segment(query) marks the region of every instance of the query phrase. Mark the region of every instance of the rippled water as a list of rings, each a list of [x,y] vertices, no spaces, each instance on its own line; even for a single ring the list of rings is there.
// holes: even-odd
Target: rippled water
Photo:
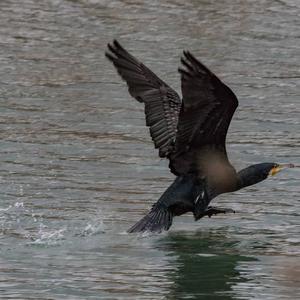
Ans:
[[[0,126],[1,147],[0,182],[1,186],[0,215],[0,299],[273,299],[296,299],[300,296],[299,170],[291,170],[253,187],[215,199],[215,203],[235,209],[238,213],[194,222],[191,216],[178,217],[170,231],[160,235],[127,235],[126,230],[143,215],[173,179],[164,160],[159,160],[144,124],[143,108],[129,97],[125,86],[104,56],[105,45],[115,37],[176,89],[181,88],[177,71],[182,50],[189,49],[221,77],[235,92],[241,102],[231,126],[228,138],[230,158],[238,169],[252,163],[267,161],[299,163],[300,151],[299,56],[300,52],[299,25],[300,5],[298,0],[215,1],[175,0],[162,1],[32,0],[8,0],[0,2]]]

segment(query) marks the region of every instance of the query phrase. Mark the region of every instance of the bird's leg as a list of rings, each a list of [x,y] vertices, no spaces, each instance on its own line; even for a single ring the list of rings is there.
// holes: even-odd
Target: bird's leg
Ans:
[[[216,215],[222,213],[224,214],[229,213],[235,213],[235,211],[231,209],[227,208],[216,207],[212,206],[208,206],[204,213],[204,217],[205,216],[207,215],[209,218],[213,215]]]

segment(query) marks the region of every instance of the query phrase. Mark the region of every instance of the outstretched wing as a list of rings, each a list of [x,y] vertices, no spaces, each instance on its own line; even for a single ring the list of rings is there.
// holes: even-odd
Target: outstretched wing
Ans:
[[[201,166],[197,165],[202,150],[208,154],[211,150],[222,156],[222,161],[228,161],[226,153],[225,141],[228,128],[233,115],[238,105],[238,101],[231,89],[221,82],[221,80],[199,61],[189,52],[184,52],[184,56],[181,60],[184,67],[179,69],[181,76],[183,100],[182,107],[179,116],[176,139],[175,152],[172,156],[170,164],[171,171],[177,174],[192,172],[194,168],[201,168]]]
[[[109,51],[106,52],[106,56],[115,66],[119,74],[127,83],[130,95],[140,102],[145,104],[146,125],[150,127],[150,133],[155,145],[155,148],[159,148],[159,156],[164,157],[168,156],[173,146],[176,135],[176,130],[178,121],[178,117],[181,105],[181,101],[177,93],[172,89],[143,64],[130,54],[115,40],[112,44],[108,44]]]

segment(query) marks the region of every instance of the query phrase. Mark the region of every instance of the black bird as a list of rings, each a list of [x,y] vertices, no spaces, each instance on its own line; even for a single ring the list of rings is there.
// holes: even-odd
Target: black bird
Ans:
[[[263,163],[250,166],[238,172],[234,168],[230,163],[227,156],[225,143],[227,131],[233,115],[238,105],[237,98],[230,88],[224,84],[221,80],[189,52],[184,50],[181,62],[183,67],[178,69],[181,76],[182,101],[177,93],[143,64],[130,54],[115,40],[112,44],[108,44],[108,50],[105,55],[115,66],[119,74],[127,83],[130,95],[145,106],[146,125],[150,127],[150,134],[160,156],[170,159],[169,168],[176,177],[174,181],[153,206],[149,213],[132,227],[128,232],[141,232],[145,231],[158,232],[169,229],[172,224],[173,217],[189,212],[193,213],[195,220],[207,216],[234,211],[230,209],[209,206],[210,200],[223,193],[232,192],[259,182],[287,167],[295,167],[291,164]]]

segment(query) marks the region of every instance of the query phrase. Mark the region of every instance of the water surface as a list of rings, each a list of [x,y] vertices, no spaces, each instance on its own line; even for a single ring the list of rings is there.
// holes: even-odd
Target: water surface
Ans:
[[[48,0],[0,1],[0,135],[1,139],[0,154],[0,299],[265,299],[297,299],[300,293],[299,272],[300,241],[299,236],[299,170],[290,170],[258,185],[217,198],[214,202],[237,211],[234,215],[220,216],[195,223],[190,215],[176,218],[170,232],[159,235],[126,235],[126,229],[143,216],[172,180],[167,161],[159,160],[147,130],[142,107],[129,97],[126,87],[104,56],[106,44],[116,38],[174,88],[181,91],[177,69],[182,49],[189,49],[215,72],[234,90],[241,103],[229,129],[228,150],[232,163],[239,169],[249,164],[265,161],[300,163],[299,88],[300,81],[299,64],[300,45],[299,26],[300,5],[298,0],[232,1],[142,1]]]

